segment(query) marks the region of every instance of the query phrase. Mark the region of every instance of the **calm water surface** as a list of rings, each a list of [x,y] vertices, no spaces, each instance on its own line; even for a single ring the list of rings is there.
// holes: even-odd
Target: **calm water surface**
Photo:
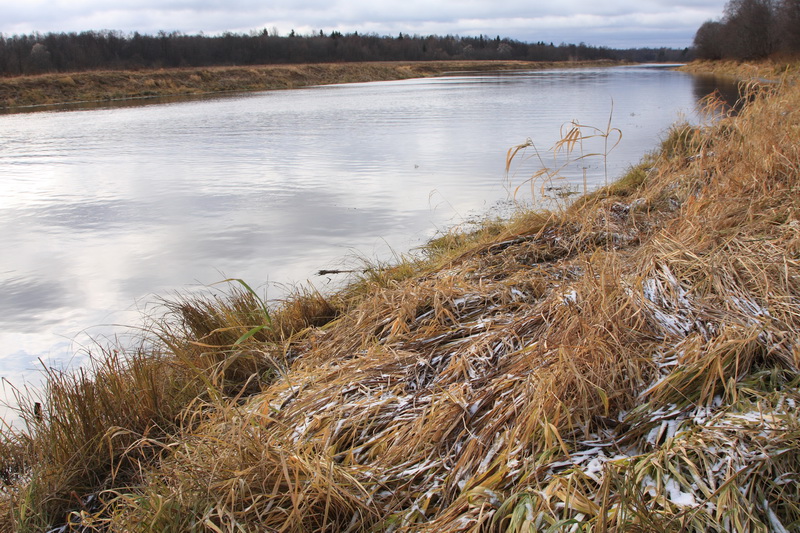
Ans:
[[[616,177],[654,147],[671,124],[683,117],[696,122],[695,102],[716,87],[714,82],[656,67],[618,68],[528,72],[330,86],[159,105],[0,116],[0,376],[16,385],[38,378],[39,361],[64,366],[84,347],[119,330],[109,324],[140,324],[140,311],[159,296],[184,292],[234,276],[279,298],[282,285],[309,281],[322,290],[332,281],[314,274],[318,269],[343,267],[343,257],[385,258],[423,243],[440,230],[461,223],[509,199],[504,169],[506,150],[530,137],[542,151],[553,145],[563,124],[574,119],[604,129],[609,119],[623,134],[621,143],[608,157],[609,176]],[[601,158],[587,163],[591,188],[605,181]],[[532,160],[514,170],[512,189],[535,170]]]

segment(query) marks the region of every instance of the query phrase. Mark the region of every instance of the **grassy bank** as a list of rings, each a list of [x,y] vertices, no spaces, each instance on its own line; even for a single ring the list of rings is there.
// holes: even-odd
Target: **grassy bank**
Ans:
[[[302,289],[279,305],[267,307],[247,285],[234,281],[227,292],[168,302],[166,314],[153,322],[140,348],[110,349],[96,355],[93,367],[82,374],[51,374],[43,407],[23,397],[21,410],[31,433],[5,431],[1,441],[0,531],[38,531],[70,521],[80,531],[777,531],[800,528],[800,371],[800,194],[800,86],[792,79],[755,92],[739,114],[707,127],[676,126],[657,151],[613,185],[556,211],[519,213],[513,220],[489,223],[473,233],[443,235],[421,253],[395,265],[371,269],[341,292],[329,296]]]
[[[770,61],[747,62],[731,61],[695,61],[679,68],[679,70],[696,74],[732,77],[740,80],[763,79],[778,81],[784,77],[797,78],[800,73],[800,63],[796,62]]]
[[[107,71],[0,78],[0,110],[18,110],[38,106],[144,98],[150,98],[295,88],[316,85],[405,79],[434,76],[455,71],[476,71],[559,68],[587,65],[591,63],[550,63],[515,61],[439,61],[402,63],[384,62],[284,65],[271,65],[255,67],[222,67],[171,69],[152,71]]]

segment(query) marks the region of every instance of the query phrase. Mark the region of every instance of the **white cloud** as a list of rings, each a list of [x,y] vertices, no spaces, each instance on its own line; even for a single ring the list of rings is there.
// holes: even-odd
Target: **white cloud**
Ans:
[[[543,3],[515,0],[500,3],[484,0],[447,0],[435,2],[428,0],[296,0],[275,0],[267,4],[258,0],[140,0],[29,0],[25,3],[14,0],[0,0],[3,16],[0,22],[0,32],[7,35],[22,33],[96,30],[107,29],[129,32],[155,33],[161,30],[213,34],[229,31],[239,32],[276,27],[284,34],[293,29],[302,33],[337,30],[345,32],[356,31],[392,35],[399,33],[419,34],[500,35],[526,41],[585,42],[592,45],[617,47],[636,46],[689,46],[696,30],[706,20],[721,17],[725,0],[705,0],[701,1],[621,0],[603,2],[576,0]]]

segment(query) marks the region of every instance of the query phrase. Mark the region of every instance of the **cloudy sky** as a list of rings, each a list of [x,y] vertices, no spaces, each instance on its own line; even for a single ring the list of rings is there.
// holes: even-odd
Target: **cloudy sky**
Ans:
[[[502,36],[530,42],[578,43],[619,48],[644,46],[681,48],[691,45],[695,31],[704,21],[721,17],[726,0],[563,0],[544,2],[526,0],[328,0],[0,0],[0,34],[9,35],[36,32],[78,32],[86,30],[119,30],[125,32],[155,33],[161,30],[194,34],[202,32],[211,35],[227,31],[242,33],[266,28],[286,35],[292,29],[302,34],[336,31],[346,33],[354,31],[391,35],[399,33],[473,36],[477,35]]]

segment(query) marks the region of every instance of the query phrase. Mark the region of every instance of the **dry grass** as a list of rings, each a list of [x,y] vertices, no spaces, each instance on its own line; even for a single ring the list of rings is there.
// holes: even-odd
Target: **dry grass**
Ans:
[[[788,531],[800,528],[800,420],[795,409],[800,399],[800,306],[800,85],[787,83],[753,93],[741,114],[706,128],[677,127],[658,150],[620,182],[555,212],[532,213],[464,235],[444,235],[419,257],[369,271],[350,288],[328,298],[309,291],[267,310],[252,292],[235,284],[225,295],[178,300],[157,330],[163,351],[121,359],[108,353],[89,374],[52,376],[43,422],[32,421],[32,435],[7,434],[1,446],[10,452],[3,471],[13,473],[0,508],[22,532],[71,520],[88,531]],[[147,383],[154,368],[161,379],[133,394],[126,386]],[[23,413],[33,421],[33,406],[23,403]]]
[[[742,62],[730,60],[720,61],[695,61],[679,68],[680,70],[704,75],[713,75],[729,77],[734,77],[740,80],[747,81],[754,79],[763,79],[778,80],[785,76],[792,78],[796,77],[800,71],[800,65],[795,61],[786,61],[776,59],[751,62]]]
[[[519,61],[432,61],[428,62],[375,62],[255,66],[241,67],[184,68],[134,71],[97,71],[0,78],[0,110],[19,111],[31,111],[46,106],[119,100],[215,94],[219,93],[287,89],[316,85],[393,80],[435,76],[455,71],[537,70],[551,68],[569,68],[585,66],[590,62],[550,63]]]

